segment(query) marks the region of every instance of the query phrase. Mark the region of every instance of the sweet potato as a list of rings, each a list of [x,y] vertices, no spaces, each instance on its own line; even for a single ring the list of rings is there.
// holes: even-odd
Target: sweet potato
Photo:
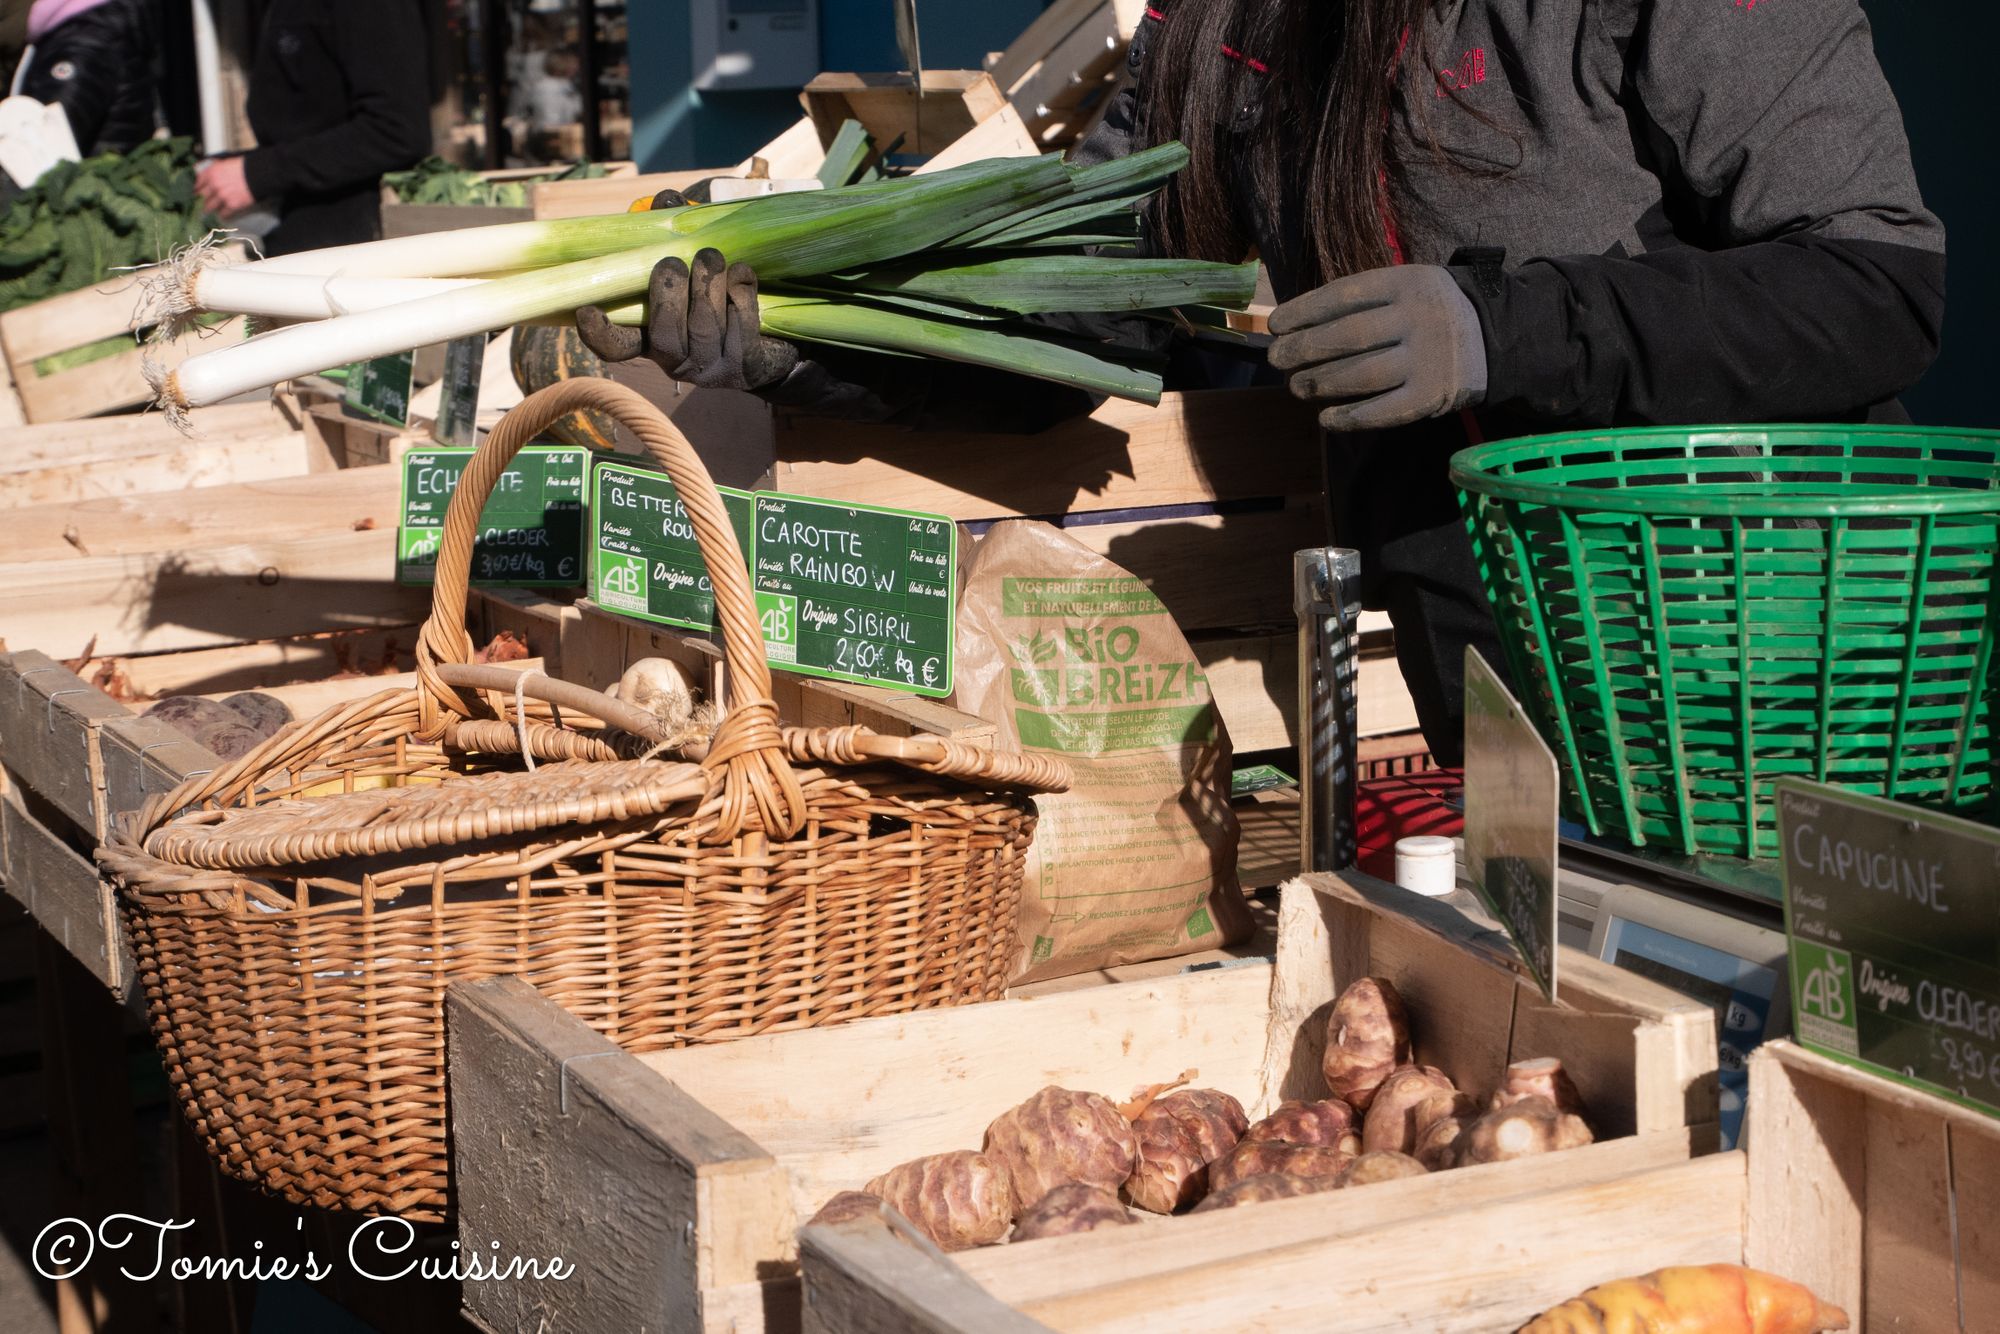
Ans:
[[[1435,1067],[1406,1066],[1393,1073],[1376,1092],[1362,1126],[1363,1152],[1393,1152],[1407,1154],[1413,1152],[1421,1127],[1417,1119],[1420,1109],[1434,1098],[1448,1098],[1457,1091],[1447,1076]]]
[[[1337,1097],[1313,1102],[1287,1101],[1262,1120],[1248,1128],[1243,1138],[1250,1141],[1274,1141],[1305,1145],[1337,1146],[1357,1129],[1358,1119],[1350,1106]]]
[[[1245,1178],[1210,1194],[1192,1212],[1197,1213],[1324,1192],[1333,1188],[1336,1178],[1323,1177],[1305,1178],[1276,1173],[1266,1173]]]
[[[1449,1095],[1437,1095],[1420,1105],[1412,1120],[1420,1127],[1412,1153],[1423,1166],[1432,1171],[1443,1170],[1456,1165],[1455,1146],[1464,1129],[1481,1115],[1476,1102],[1470,1095],[1455,1092]]]
[[[1222,1190],[1248,1178],[1272,1173],[1311,1179],[1323,1179],[1329,1184],[1359,1153],[1359,1141],[1351,1136],[1340,1146],[1305,1146],[1274,1141],[1251,1141],[1240,1144],[1233,1154],[1209,1167],[1209,1186],[1212,1192]]]
[[[1102,1227],[1136,1224],[1139,1220],[1112,1193],[1094,1186],[1072,1183],[1058,1187],[1026,1211],[1015,1224],[1011,1240],[1017,1242],[1086,1233]]]
[[[1430,1174],[1429,1170],[1414,1157],[1400,1152],[1385,1151],[1365,1153],[1348,1164],[1334,1181],[1337,1189]]]
[[[878,1198],[904,1216],[920,1232],[945,1251],[955,1251],[998,1242],[1006,1236],[1014,1215],[1012,1182],[1006,1167],[988,1156],[967,1151],[954,1151],[904,1163],[867,1183],[863,1193]]]
[[[1544,1097],[1560,1111],[1588,1119],[1587,1111],[1580,1095],[1559,1059],[1550,1057],[1516,1062],[1508,1066],[1502,1087],[1494,1093],[1489,1110],[1497,1110],[1532,1097]]]
[[[1322,1069],[1331,1093],[1365,1114],[1378,1088],[1398,1067],[1410,1062],[1411,1047],[1405,1006],[1392,984],[1385,979],[1370,977],[1355,981],[1340,994],[1330,1015]]]
[[[1248,1123],[1237,1099],[1214,1090],[1182,1090],[1153,1101],[1132,1123],[1137,1142],[1137,1162],[1124,1190],[1133,1205],[1154,1213],[1171,1213],[1194,1204],[1208,1192],[1208,1167],[1234,1150]]]
[[[1847,1329],[1850,1321],[1846,1311],[1824,1302],[1805,1287],[1773,1275],[1729,1264],[1665,1268],[1646,1275],[1603,1284],[1551,1310],[1524,1326],[1519,1334],[1610,1334],[1630,1330],[1698,1330],[1708,1334],[1814,1334]]]
[[[1462,1166],[1504,1161],[1588,1145],[1594,1137],[1580,1117],[1559,1111],[1552,1102],[1540,1097],[1531,1097],[1484,1115],[1467,1126],[1455,1145],[1455,1163]]]
[[[1017,1217],[1058,1186],[1077,1182],[1115,1193],[1132,1174],[1139,1152],[1133,1127],[1111,1101],[1098,1095],[1067,1090],[1050,1086],[999,1117],[986,1129],[983,1152],[1008,1171],[1014,1190],[1013,1216]]]
[[[807,1226],[836,1225],[876,1214],[883,1206],[883,1201],[875,1195],[857,1191],[842,1191],[829,1200],[808,1221]]]

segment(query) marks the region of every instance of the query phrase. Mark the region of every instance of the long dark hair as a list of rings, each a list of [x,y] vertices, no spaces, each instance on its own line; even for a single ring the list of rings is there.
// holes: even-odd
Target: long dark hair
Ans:
[[[1301,258],[1315,262],[1321,281],[1392,263],[1392,197],[1402,169],[1390,148],[1389,128],[1399,77],[1411,61],[1424,61],[1422,23],[1432,0],[1173,0],[1148,52],[1141,126],[1150,143],[1180,138],[1190,150],[1190,163],[1157,199],[1151,219],[1155,235],[1168,254],[1230,262],[1242,260],[1252,246],[1251,220],[1237,215],[1230,183],[1239,173],[1272,222],[1287,199],[1298,209],[1307,247]],[[1260,82],[1260,108],[1238,137],[1230,131]]]

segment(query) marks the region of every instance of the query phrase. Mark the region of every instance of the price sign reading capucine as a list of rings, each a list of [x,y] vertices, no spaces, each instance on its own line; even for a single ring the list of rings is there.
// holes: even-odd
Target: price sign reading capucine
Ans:
[[[696,631],[714,628],[714,592],[690,516],[667,474],[602,460],[594,472],[592,503],[594,546],[591,575],[592,597],[604,609],[650,621]],[[750,494],[718,487],[743,551],[750,550]]]
[[[531,446],[520,451],[498,480],[483,509],[472,555],[471,583],[485,586],[570,587],[582,584],[583,484],[589,451],[580,448]],[[475,454],[469,447],[412,450],[404,457],[397,571],[399,583],[422,586],[433,582],[448,505],[463,472]]]
[[[1801,1043],[1825,1053],[2000,1116],[2000,831],[1948,815],[1792,780],[1777,787],[1795,1025]]]
[[[957,533],[954,522],[941,516],[759,492],[755,499],[754,580],[768,659],[773,664],[805,675],[882,686],[936,698],[950,694],[953,682]]]

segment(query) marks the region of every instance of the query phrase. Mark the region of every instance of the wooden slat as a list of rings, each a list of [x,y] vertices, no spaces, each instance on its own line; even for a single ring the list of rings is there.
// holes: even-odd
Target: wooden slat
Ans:
[[[357,524],[372,524],[376,530],[394,530],[398,517],[400,480],[393,469],[355,468],[328,475],[304,476],[144,497],[123,497],[20,509],[8,514],[9,544],[4,557],[9,564],[78,562],[92,558],[254,542],[306,533],[354,532]]]
[[[1312,417],[1280,388],[1166,394],[1157,408],[1113,398],[1086,417],[1028,436],[896,431],[870,426],[780,417],[774,478],[777,489],[804,495],[852,499],[939,514],[963,521],[1064,514],[1319,494],[1320,466],[1309,445],[1315,428]]]
[[[1050,50],[1049,54],[1027,70],[1007,92],[1013,105],[1030,124],[1048,119],[1053,112],[1071,107],[1115,68],[1125,49],[1125,39],[1119,32],[1116,16],[1107,4],[1077,26]]]
[[[1377,1221],[1369,1202],[1332,1196],[1259,1206],[1264,1217],[1295,1203],[1328,1205],[1331,1226],[1309,1241],[1218,1258],[1180,1240],[1153,1256],[1147,1272],[1129,1276],[1105,1270],[1095,1286],[1022,1304],[1024,1313],[1056,1328],[1093,1334],[1156,1330],[1163,1310],[1183,1329],[1306,1329],[1341,1334],[1408,1328],[1447,1334],[1483,1334],[1516,1328],[1545,1309],[1612,1276],[1674,1265],[1740,1261],[1745,1188],[1742,1155],[1720,1156],[1564,1190],[1560,1217],[1539,1193],[1390,1222]],[[1422,1180],[1370,1188],[1378,1202],[1394,1187],[1431,1184]],[[1232,1231],[1249,1232],[1244,1220],[1220,1220]],[[1522,1261],[1527,1238],[1534,1238],[1531,1263]]]
[[[465,1283],[465,1308],[489,1329],[534,1329],[559,1312],[562,1330],[703,1330],[723,1328],[704,1317],[703,1290],[758,1284],[760,1259],[791,1252],[793,1223],[779,1170],[761,1148],[516,978],[450,987],[446,1007],[458,1225],[465,1250],[485,1255],[496,1240],[508,1256],[562,1256],[576,1268],[568,1278]],[[728,1221],[696,1232],[686,1221],[698,1216]]]
[[[239,342],[247,336],[247,321],[237,317],[215,328],[187,334],[168,342],[147,344],[46,376],[35,374],[32,360],[13,362],[15,385],[29,422],[45,422],[87,417],[151,402],[155,398],[144,373],[149,362],[170,372],[190,357]]]
[[[355,672],[371,675],[412,664],[418,627],[408,626],[271,640],[219,648],[116,658],[108,662],[137,699],[152,700],[175,694],[212,694],[261,689]],[[472,599],[477,606],[485,589]]]
[[[731,174],[748,177],[760,159],[771,179],[801,179],[816,175],[826,158],[826,142],[812,117],[807,115],[738,166]]]
[[[24,905],[42,928],[109,990],[122,995],[133,977],[129,953],[124,947],[108,885],[101,881],[93,864],[29,814],[15,791],[0,799],[0,879],[4,879],[7,894]]]
[[[1001,108],[921,166],[912,174],[921,175],[994,158],[1036,156],[1043,150],[1012,104]]]
[[[193,409],[188,433],[177,429],[163,414],[152,413],[17,427],[6,432],[6,450],[0,454],[0,477],[68,464],[88,464],[137,459],[177,451],[192,441],[206,443],[295,433],[298,425],[272,401]]]
[[[11,639],[75,654],[94,641],[96,653],[112,655],[244,643],[281,635],[414,623],[428,611],[425,590],[400,588],[392,582],[396,526],[392,520],[373,531],[261,538],[256,541],[153,554],[0,565],[0,587],[10,588],[6,629]]]
[[[199,772],[211,772],[223,762],[214,754],[177,731],[154,719],[130,717],[108,721],[100,730],[99,740],[104,778],[103,804],[109,820],[115,821],[121,814],[140,808],[149,798],[168,791]]]
[[[989,71],[1002,89],[1011,90],[1033,65],[1040,61],[1077,27],[1106,5],[1105,0],[1056,0],[1039,14],[990,66]]]
[[[103,832],[97,730],[103,722],[127,716],[127,711],[49,657],[31,649],[0,656],[0,762],[41,801],[58,810],[81,829],[98,836]]]
[[[1011,1309],[974,1284],[937,1248],[896,1228],[884,1217],[873,1217],[832,1228],[814,1226],[803,1231],[800,1243],[804,1268],[804,1334],[855,1334],[859,1331],[904,1331],[914,1334],[1047,1334],[1047,1327]]]
[[[168,491],[185,487],[201,487],[260,481],[305,474],[308,456],[302,435],[292,434],[182,442],[179,447],[138,457],[70,463],[0,474],[0,509]]]
[[[902,152],[928,156],[944,150],[1007,103],[993,77],[983,71],[928,71],[924,71],[921,125],[917,113],[917,99],[906,74],[821,73],[806,85],[801,99],[819,131],[821,142],[830,144],[842,121],[859,120],[879,146],[903,139]]]
[[[726,167],[641,174],[585,180],[541,182],[528,187],[533,218],[543,220],[625,213],[637,199],[648,199],[665,189],[684,191],[709,178],[742,174]]]

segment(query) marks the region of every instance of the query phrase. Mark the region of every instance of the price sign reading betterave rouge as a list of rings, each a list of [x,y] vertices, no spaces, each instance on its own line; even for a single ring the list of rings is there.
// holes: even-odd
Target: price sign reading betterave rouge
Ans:
[[[710,630],[714,623],[714,594],[692,522],[670,478],[663,473],[601,459],[594,473],[592,496],[593,552],[591,562],[591,597],[606,610],[684,629]],[[740,545],[750,551],[752,498],[748,493],[719,487]]]
[[[2000,1116],[2000,830],[1888,801],[1790,780],[1777,788],[1795,1024],[1800,1041],[1822,1052]]]
[[[580,448],[532,446],[523,449],[499,479],[482,512],[472,558],[471,583],[486,586],[570,587],[583,583],[583,485],[590,452]],[[426,585],[433,582],[447,508],[474,450],[438,448],[406,453],[403,466],[401,518],[398,537],[398,581],[405,584]]]
[[[941,516],[759,492],[756,499],[753,573],[768,659],[774,664],[805,675],[884,686],[933,697],[949,695],[953,682],[957,533],[954,522]]]

